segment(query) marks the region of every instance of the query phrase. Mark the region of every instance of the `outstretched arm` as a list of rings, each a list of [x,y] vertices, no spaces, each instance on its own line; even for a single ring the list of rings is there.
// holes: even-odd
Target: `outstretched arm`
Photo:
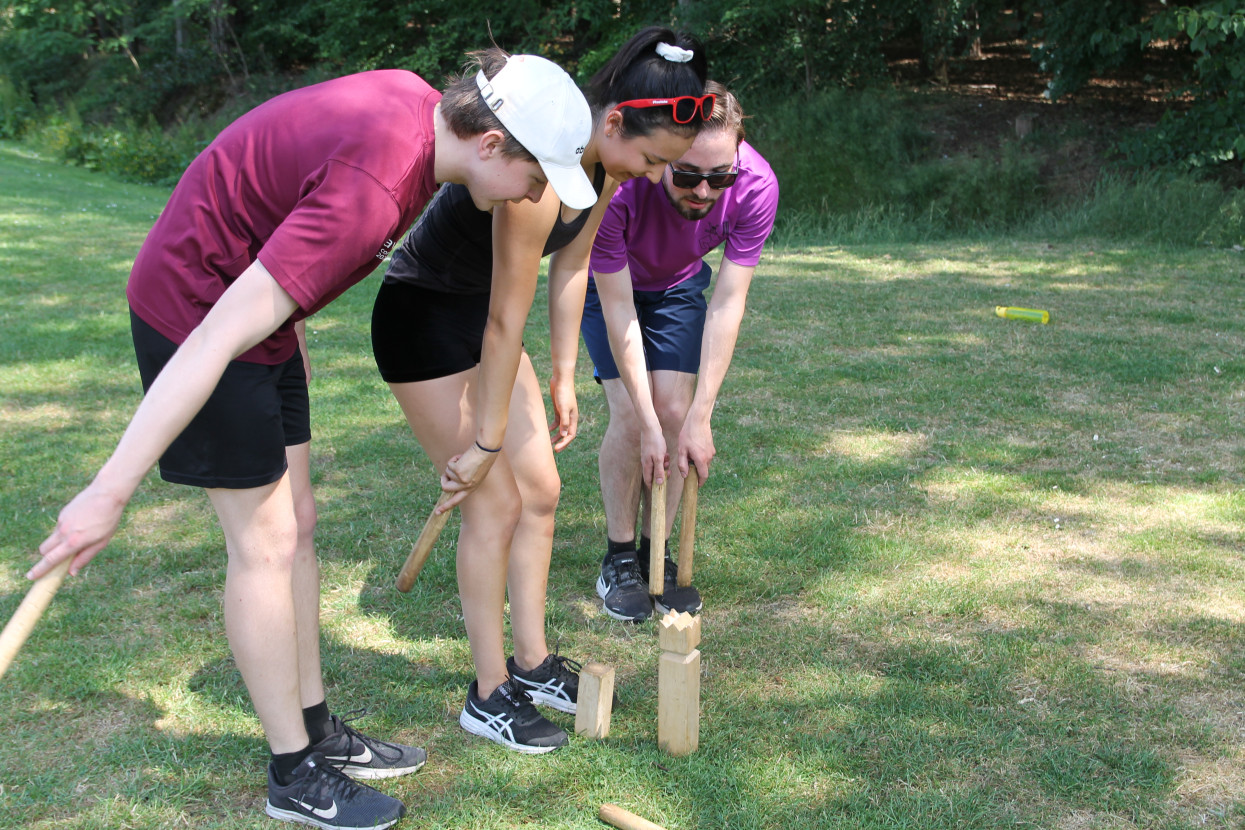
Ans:
[[[560,453],[577,435],[578,413],[574,381],[591,251],[598,227],[617,184],[610,180],[579,233],[568,245],[552,254],[549,267],[549,307],[551,366],[550,389],[554,420],[548,428],[555,433],[554,450]]]
[[[687,476],[689,464],[694,464],[702,484],[708,476],[709,467],[716,453],[712,437],[711,418],[718,395],[733,356],[740,325],[745,309],[747,294],[755,268],[741,266],[724,257],[708,309],[702,341],[702,351],[696,389],[692,404],[680,432],[677,463],[681,474]]]
[[[635,309],[630,269],[610,274],[595,273],[594,278],[607,330],[611,350],[622,381],[630,397],[641,431],[640,448],[643,478],[646,487],[664,481],[667,461],[667,449],[661,425],[655,411],[643,348],[641,332]]]
[[[222,376],[228,363],[272,333],[298,308],[296,303],[257,259],[226,291],[210,312],[173,355],[145,395],[117,447],[91,483],[60,512],[54,532],[38,547],[43,558],[26,575],[35,580],[61,561],[73,557],[70,573],[75,575],[109,542],[119,523],[122,512],[146,473],[200,410]]]

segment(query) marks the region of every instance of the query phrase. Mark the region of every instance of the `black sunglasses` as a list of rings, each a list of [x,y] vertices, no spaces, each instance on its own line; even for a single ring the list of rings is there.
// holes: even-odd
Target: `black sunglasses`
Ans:
[[[682,189],[694,189],[704,180],[710,189],[717,190],[725,189],[734,184],[738,176],[738,170],[723,172],[701,173],[677,170],[670,164],[672,186]]]

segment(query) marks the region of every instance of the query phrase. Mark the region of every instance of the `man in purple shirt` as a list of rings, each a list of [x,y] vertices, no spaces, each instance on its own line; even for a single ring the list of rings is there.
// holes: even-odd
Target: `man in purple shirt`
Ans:
[[[598,457],[609,544],[596,588],[608,616],[638,623],[657,611],[698,612],[703,604],[696,588],[676,586],[676,566],[667,553],[663,591],[653,601],[648,592],[648,537],[635,538],[642,489],[665,480],[668,447],[674,446],[679,485],[693,466],[703,484],[715,454],[711,425],[711,414],[732,357],[751,279],[774,222],[779,188],[771,167],[744,139],[743,114],[737,100],[719,84],[710,81],[705,90],[716,95],[713,114],[689,151],[668,167],[659,185],[642,178],[624,182],[610,203],[595,240],[582,332],[611,413]],[[703,298],[713,271],[701,258],[725,242],[724,252],[710,303]],[[677,510],[682,486],[667,486],[667,538]]]

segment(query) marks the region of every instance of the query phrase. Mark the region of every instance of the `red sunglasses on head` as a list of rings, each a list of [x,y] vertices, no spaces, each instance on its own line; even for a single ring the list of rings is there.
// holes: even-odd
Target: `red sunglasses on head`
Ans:
[[[710,93],[700,96],[680,96],[672,98],[657,98],[628,100],[617,104],[613,111],[619,111],[624,107],[643,108],[671,106],[674,122],[681,124],[691,123],[698,114],[701,121],[708,121],[712,114],[716,99],[715,94]]]

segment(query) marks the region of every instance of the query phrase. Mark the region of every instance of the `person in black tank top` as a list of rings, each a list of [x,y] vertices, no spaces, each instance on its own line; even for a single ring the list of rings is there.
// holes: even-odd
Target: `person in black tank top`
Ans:
[[[644,175],[658,182],[666,165],[686,152],[703,122],[697,111],[684,121],[673,105],[643,102],[704,97],[705,59],[695,39],[654,26],[635,35],[593,80],[588,96],[593,109],[593,133],[581,161],[599,196],[591,210],[571,211],[549,189],[538,202],[505,203],[489,213],[478,210],[459,188],[443,188],[394,254],[375,301],[372,329],[374,359],[447,492],[474,488],[462,502],[457,561],[458,585],[475,671],[459,721],[463,729],[524,753],[546,752],[567,743],[567,733],[532,709],[533,701],[572,714],[577,707],[577,663],[548,651],[544,619],[555,512],[561,485],[553,455],[575,438],[578,422],[574,376],[589,257],[597,228],[619,180]],[[550,429],[535,369],[522,347],[523,329],[534,296],[541,257],[550,255],[548,286],[554,422]],[[502,628],[508,592],[514,653],[507,659]]]

